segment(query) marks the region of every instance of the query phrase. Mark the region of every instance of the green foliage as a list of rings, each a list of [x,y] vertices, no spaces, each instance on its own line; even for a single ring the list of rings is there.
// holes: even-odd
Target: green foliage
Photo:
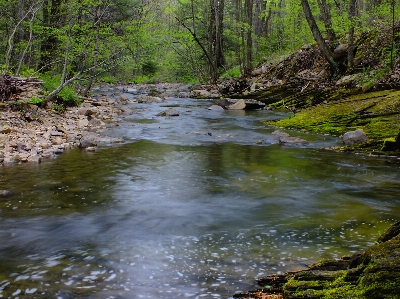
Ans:
[[[41,105],[43,103],[43,99],[40,98],[36,96],[33,97],[33,98],[27,101],[27,103],[33,104],[36,105]]]
[[[206,55],[190,32],[176,21],[176,17],[183,21],[208,52],[214,45],[210,41],[210,19],[211,15],[210,2],[197,0],[173,1],[141,1],[118,0],[106,2],[97,0],[45,1],[46,5],[39,6],[21,5],[19,0],[1,1],[0,6],[4,14],[0,16],[0,72],[14,73],[19,72],[21,76],[30,76],[38,71],[59,74],[66,72],[67,76],[81,71],[83,80],[87,80],[91,77],[102,78],[105,82],[128,81],[134,79],[139,82],[163,81],[204,82],[209,80],[210,67]],[[258,1],[254,6],[260,5],[258,13],[254,7],[254,23],[261,20],[263,33],[255,33],[256,26],[250,26],[245,17],[244,1],[225,1],[223,19],[222,45],[225,62],[218,74],[225,78],[236,78],[243,68],[246,57],[246,31],[253,28],[253,65],[298,49],[301,45],[312,42],[313,38],[304,16],[300,2],[295,0],[279,1]],[[373,29],[379,29],[391,25],[391,1],[368,1],[359,9],[357,18],[351,23],[348,16],[348,3],[343,1],[326,0],[332,19],[333,29],[337,35],[342,37],[340,41],[346,44],[349,27],[354,25],[356,33]],[[396,58],[397,52],[388,45],[384,51],[371,58],[389,65],[391,54]],[[319,27],[324,35],[326,32],[316,1],[309,1]],[[379,34],[371,40],[371,47],[376,47]],[[55,15],[45,19],[44,8]],[[395,20],[400,19],[400,9],[395,9]],[[71,94],[66,93],[61,96],[71,102]],[[15,34],[9,41],[10,35],[15,29]]]
[[[234,79],[238,78],[241,74],[241,71],[239,66],[236,66],[229,69],[221,75],[222,78],[227,79]]]
[[[115,77],[108,76],[104,76],[100,78],[100,81],[103,82],[111,84],[115,84],[117,81]]]
[[[155,74],[158,68],[158,63],[154,60],[148,60],[142,63],[142,71],[143,75],[146,75],[151,76]]]
[[[65,87],[58,93],[57,98],[63,105],[76,105],[80,103],[81,101],[73,86],[69,85]],[[48,74],[46,74],[41,76],[41,79],[44,81],[43,86],[44,92],[46,96],[59,87],[61,81],[61,77],[60,75],[52,76]]]

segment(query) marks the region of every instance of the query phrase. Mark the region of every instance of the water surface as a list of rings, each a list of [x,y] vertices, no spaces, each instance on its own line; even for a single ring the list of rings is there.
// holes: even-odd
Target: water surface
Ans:
[[[53,160],[36,165],[28,164],[0,168],[1,189],[12,190],[13,196],[0,199],[0,298],[228,298],[237,291],[246,291],[252,288],[257,277],[302,268],[321,258],[336,258],[358,251],[375,242],[379,234],[398,218],[400,210],[400,162],[393,158],[379,158],[332,152],[321,148],[341,143],[336,137],[289,132],[310,141],[307,146],[281,146],[271,134],[275,129],[264,124],[262,120],[287,117],[281,113],[266,111],[208,111],[211,102],[204,100],[172,99],[166,103],[152,104],[131,104],[136,112],[124,118],[120,126],[111,129],[106,133],[126,139],[123,145],[101,148],[95,153],[73,150]],[[157,117],[158,112],[168,109],[172,104],[182,115],[173,118]]]

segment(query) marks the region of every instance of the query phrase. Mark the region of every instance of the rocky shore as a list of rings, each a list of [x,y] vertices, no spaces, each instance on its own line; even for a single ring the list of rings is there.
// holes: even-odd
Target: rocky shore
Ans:
[[[138,86],[126,85],[117,86],[106,84],[96,87],[94,91],[95,95],[93,98],[84,98],[78,106],[65,107],[52,102],[42,105],[33,104],[31,99],[39,97],[42,89],[40,82],[18,88],[14,94],[10,94],[7,101],[3,100],[0,104],[0,164],[5,166],[28,162],[39,163],[44,159],[54,158],[63,153],[75,147],[88,151],[95,151],[99,145],[105,145],[124,142],[124,140],[107,136],[107,129],[119,125],[120,121],[127,115],[135,113],[135,108],[127,104],[161,102],[171,97],[187,97],[192,96],[187,85],[169,83],[152,85],[148,84]]]
[[[61,111],[57,110],[57,106],[51,105],[45,108],[33,104],[25,103],[19,105],[18,109],[12,109],[10,105],[2,103],[0,114],[0,163],[5,166],[18,163],[29,162],[39,163],[44,159],[53,158],[74,147],[79,147],[89,151],[96,150],[97,145],[123,142],[123,140],[101,135],[108,126],[117,126],[121,115],[134,112],[130,109],[122,106],[127,103],[127,99],[121,98],[116,99],[103,96],[96,99],[86,99],[79,106],[66,108]],[[17,95],[21,99],[31,98],[37,90],[32,88],[25,93]]]

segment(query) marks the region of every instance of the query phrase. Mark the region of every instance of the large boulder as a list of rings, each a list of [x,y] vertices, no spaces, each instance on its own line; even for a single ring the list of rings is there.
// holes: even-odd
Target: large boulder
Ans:
[[[246,108],[246,104],[244,100],[242,99],[238,100],[237,102],[226,107],[229,110],[244,110]]]
[[[367,135],[365,133],[362,129],[358,129],[358,130],[348,132],[343,135],[343,143],[346,145],[351,145],[366,142],[368,141]]]

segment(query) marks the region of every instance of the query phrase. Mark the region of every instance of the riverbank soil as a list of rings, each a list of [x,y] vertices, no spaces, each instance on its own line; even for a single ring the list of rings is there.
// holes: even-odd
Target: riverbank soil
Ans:
[[[275,298],[267,296],[283,296],[278,298],[292,299],[309,298],[323,298],[327,299],[348,298],[356,299],[377,298],[400,298],[400,221],[393,225],[377,240],[377,244],[371,246],[364,251],[336,260],[327,260],[321,261],[311,266],[305,270],[294,272],[290,272],[284,275],[274,275],[263,278],[258,281],[260,288],[258,291],[241,294],[235,294],[233,298]]]
[[[259,65],[248,77],[235,81],[227,81],[221,84],[220,89],[225,96],[235,98],[251,98],[266,103],[270,109],[286,110],[288,114],[284,119],[269,122],[267,124],[285,128],[341,136],[347,132],[361,129],[367,134],[367,141],[350,145],[344,145],[334,149],[344,151],[352,151],[380,155],[400,155],[400,68],[399,57],[394,57],[391,64],[390,54],[387,50],[391,45],[391,29],[378,27],[373,30],[360,34],[356,42],[357,49],[353,69],[347,69],[347,42],[344,38],[331,47],[337,62],[341,67],[343,73],[332,76],[328,64],[320,53],[316,44],[305,45],[297,52],[273,62],[265,62]],[[398,35],[395,40],[395,45],[399,44]],[[398,25],[394,30],[399,31]]]

